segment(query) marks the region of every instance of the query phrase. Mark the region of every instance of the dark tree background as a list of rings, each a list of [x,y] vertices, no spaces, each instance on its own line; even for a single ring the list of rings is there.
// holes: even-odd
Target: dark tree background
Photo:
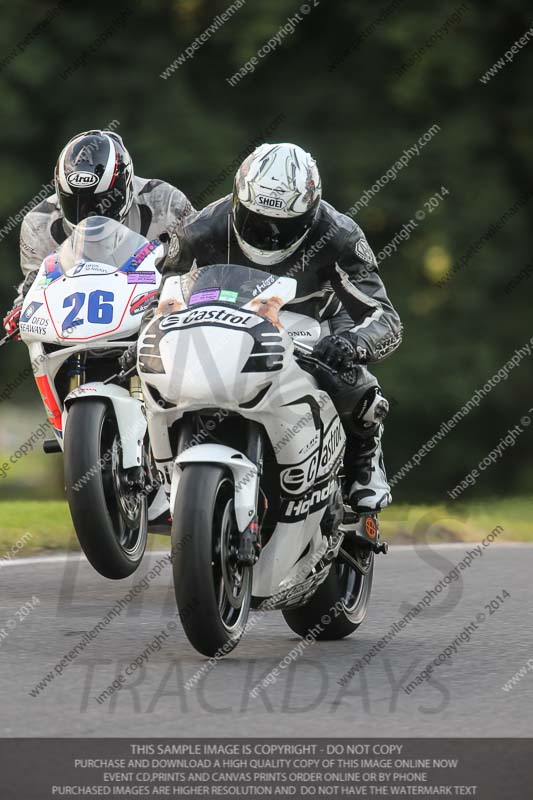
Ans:
[[[206,197],[205,187],[281,115],[271,141],[295,141],[314,153],[322,173],[325,199],[345,211],[434,124],[442,129],[414,159],[355,216],[378,253],[443,185],[450,193],[381,266],[381,273],[405,324],[405,342],[399,351],[376,369],[387,395],[395,400],[386,432],[387,459],[391,475],[533,335],[530,310],[532,286],[531,209],[533,151],[530,77],[533,65],[533,40],[484,85],[479,79],[531,26],[530,5],[524,0],[488,3],[449,1],[429,5],[421,0],[373,3],[369,0],[309,0],[310,12],[255,69],[232,88],[226,81],[301,8],[295,0],[249,0],[165,81],[159,75],[230,5],[224,0],[140,0],[129,5],[68,0],[55,4],[35,0],[1,1],[0,58],[1,143],[0,174],[0,230],[52,177],[53,165],[64,142],[79,131],[117,121],[139,175],[164,178],[206,204],[232,188],[229,175]],[[532,358],[528,356],[395,489],[396,500],[441,499],[533,405]],[[471,494],[529,494],[533,475],[530,432],[525,432],[506,459],[485,472]],[[10,307],[13,286],[19,279],[18,228],[0,234],[2,309]],[[2,378],[5,382],[28,362],[25,346],[17,343],[1,350]],[[441,287],[438,282],[464,255],[466,264]],[[33,385],[18,394],[27,403],[38,403]],[[425,49],[409,69],[401,70],[421,47]],[[486,235],[487,239],[469,257],[465,254]],[[507,289],[510,280],[521,274],[515,289]],[[520,200],[515,212],[498,222]]]

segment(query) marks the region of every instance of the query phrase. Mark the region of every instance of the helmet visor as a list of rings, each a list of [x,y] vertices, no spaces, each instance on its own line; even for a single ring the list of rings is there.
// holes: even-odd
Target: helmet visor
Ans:
[[[257,213],[244,206],[241,202],[237,201],[234,207],[234,220],[235,228],[240,237],[250,246],[265,251],[279,251],[288,249],[303,236],[312,223],[316,213],[317,203],[304,213],[296,217],[288,218],[276,218]]]
[[[70,224],[76,225],[85,218],[92,216],[102,216],[122,222],[124,209],[126,204],[126,191],[123,178],[118,178],[113,187],[106,192],[96,193],[79,191],[72,194],[59,190],[59,200],[63,215]]]

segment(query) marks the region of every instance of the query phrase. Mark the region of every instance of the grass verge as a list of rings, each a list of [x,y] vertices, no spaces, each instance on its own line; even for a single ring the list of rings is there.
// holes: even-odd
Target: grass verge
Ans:
[[[7,554],[15,544],[23,539],[23,546],[17,553],[18,557],[48,551],[61,551],[79,549],[67,504],[63,501],[1,501],[0,506],[0,556]],[[152,549],[159,545],[163,549],[169,549],[169,537],[151,535],[149,545]],[[26,537],[29,532],[31,538]]]
[[[484,502],[454,503],[449,506],[427,505],[394,505],[381,514],[382,537],[390,542],[398,543],[425,542],[478,542],[500,524],[505,530],[498,541],[533,542],[533,499],[511,498]],[[0,556],[7,554],[24,537],[23,545],[16,555],[20,556],[47,551],[72,549],[78,547],[66,501],[0,501]],[[169,537],[150,536],[150,547],[169,548]]]

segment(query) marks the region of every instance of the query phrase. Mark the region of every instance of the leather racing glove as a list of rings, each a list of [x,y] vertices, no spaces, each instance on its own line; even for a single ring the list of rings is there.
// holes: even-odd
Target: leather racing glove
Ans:
[[[342,334],[334,334],[326,336],[317,343],[313,350],[313,356],[338,372],[342,373],[347,371],[357,364],[362,364],[366,363],[367,357],[367,348],[363,345],[354,344],[351,339]]]
[[[22,305],[16,305],[5,317],[3,320],[3,325],[7,334],[16,340],[20,340],[20,334],[18,333],[19,327],[19,323],[22,309]]]

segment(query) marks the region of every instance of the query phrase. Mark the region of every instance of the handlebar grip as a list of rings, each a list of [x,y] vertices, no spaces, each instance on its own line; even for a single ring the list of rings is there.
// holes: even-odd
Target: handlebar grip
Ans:
[[[300,352],[306,355],[312,354],[313,350],[313,346],[309,345],[299,342],[293,340],[293,345],[295,350]]]

